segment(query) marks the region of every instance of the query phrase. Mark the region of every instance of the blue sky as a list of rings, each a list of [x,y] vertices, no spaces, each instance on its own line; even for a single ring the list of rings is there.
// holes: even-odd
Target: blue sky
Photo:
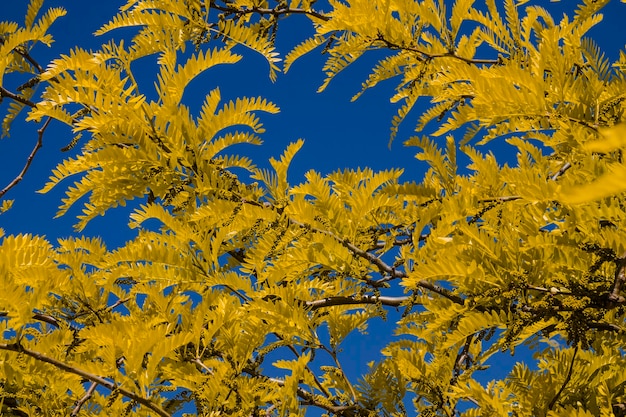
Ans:
[[[406,171],[401,179],[421,181],[426,165],[414,158],[415,149],[402,147],[402,141],[411,136],[416,117],[422,107],[416,107],[403,125],[395,142],[388,148],[390,122],[398,107],[389,102],[395,83],[386,82],[366,93],[356,102],[350,102],[380,54],[366,57],[338,76],[322,94],[316,92],[324,77],[322,72],[323,58],[317,51],[296,62],[288,74],[280,74],[275,84],[269,80],[267,64],[262,57],[248,52],[238,64],[215,68],[193,81],[183,100],[193,108],[198,109],[205,93],[219,85],[224,101],[243,96],[262,96],[272,101],[282,109],[279,115],[261,114],[267,130],[263,137],[265,143],[261,147],[241,146],[241,152],[251,157],[257,165],[266,166],[269,157],[278,156],[290,142],[304,137],[305,145],[294,160],[290,176],[293,185],[303,181],[303,173],[312,168],[325,174],[342,168],[370,167],[376,170],[401,167]],[[5,196],[16,200],[13,208],[0,217],[0,225],[7,234],[28,233],[45,235],[51,240],[73,234],[74,217],[81,211],[78,205],[61,219],[53,219],[67,182],[45,196],[35,192],[46,183],[50,170],[66,155],[59,150],[72,138],[65,125],[53,124],[45,134],[44,145],[22,183]],[[66,53],[75,45],[94,50],[107,39],[95,38],[92,33],[109,20],[123,1],[110,0],[102,2],[57,0],[45,2],[44,7],[62,6],[68,9],[68,15],[60,19],[50,30],[56,40],[51,49],[41,46],[36,47],[32,54],[43,65],[60,53]],[[36,125],[16,122],[11,137],[0,140],[0,153],[3,157],[3,165],[0,171],[0,188],[4,187],[21,169],[37,138]],[[613,60],[626,41],[622,25],[626,20],[626,4],[613,0],[607,9],[604,22],[591,33]],[[91,222],[83,233],[92,236],[103,236],[109,247],[114,248],[133,237],[135,232],[126,227],[130,208],[121,208]],[[344,356],[350,359],[352,372],[368,361],[374,359],[394,320],[392,315],[388,324],[376,319],[368,336],[357,344],[345,343]],[[282,55],[311,32],[309,21],[302,16],[284,22],[278,33],[278,48]],[[22,21],[28,2],[24,0],[5,1],[0,12],[0,20]],[[484,379],[501,376],[512,364],[498,361]],[[555,10],[572,10],[575,1],[567,0],[560,3],[535,2]],[[508,146],[495,142],[492,149],[506,159],[511,157]],[[148,78],[146,86],[153,82]]]

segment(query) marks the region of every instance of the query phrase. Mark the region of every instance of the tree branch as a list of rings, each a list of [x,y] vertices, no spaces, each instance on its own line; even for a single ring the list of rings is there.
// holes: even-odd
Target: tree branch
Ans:
[[[548,410],[552,410],[559,398],[569,382],[571,378],[575,359],[578,351],[578,346],[575,346],[568,372],[564,381],[561,387],[554,397],[548,405]]]
[[[135,401],[139,404],[143,405],[154,411],[158,415],[162,417],[170,417],[172,416],[159,406],[148,399],[139,395],[103,378],[67,364],[38,352],[30,350],[17,343],[7,344],[0,344],[0,350],[6,350],[24,354],[42,362],[50,364],[62,370],[79,376],[111,390],[116,390],[123,395],[128,398]]]
[[[567,171],[572,166],[570,162],[566,162],[555,174],[550,177],[551,180],[555,181]]]
[[[202,362],[200,358],[197,357],[192,359],[192,362],[202,369],[206,371],[209,375],[213,375],[214,373],[212,369],[208,367]]]
[[[469,353],[472,343],[474,339],[474,334],[470,334],[466,339],[463,348],[459,351],[455,360],[453,371],[454,376],[451,384],[452,385],[456,384],[456,382],[461,373],[462,368],[471,362],[471,358]]]
[[[513,201],[522,199],[522,196],[513,195],[511,196],[494,197],[488,198],[484,198],[479,200],[479,204],[480,203],[504,202]]]
[[[384,296],[364,295],[362,296],[333,296],[318,300],[309,301],[305,302],[306,306],[314,310],[321,308],[334,306],[347,305],[372,304],[381,304],[386,306],[397,307],[402,305],[402,304],[413,297],[403,296],[396,297]]]
[[[321,20],[328,21],[330,17],[321,13],[312,10],[308,10],[297,8],[291,8],[280,5],[274,8],[263,8],[255,6],[250,8],[240,9],[230,6],[225,6],[217,5],[215,1],[211,1],[210,7],[220,11],[237,15],[243,15],[256,13],[263,15],[272,15],[277,17],[282,15],[291,14],[302,14],[311,16]]]
[[[341,238],[330,231],[319,229],[292,219],[288,219],[290,223],[309,229],[315,232],[325,234],[334,238],[356,256],[365,259],[378,268],[381,273],[386,274],[392,278],[408,278],[406,272],[397,269],[385,263],[383,260],[368,252],[359,248],[346,239]],[[463,298],[437,285],[425,280],[420,280],[416,283],[418,287],[429,290],[446,298],[459,305],[466,304]],[[383,287],[386,280],[367,280],[367,283],[375,287]]]
[[[626,280],[626,253],[624,253],[621,258],[618,259],[616,267],[615,278],[612,287],[612,289],[608,297],[609,301],[622,304],[622,303],[626,302],[626,298],[620,294],[622,286]]]
[[[77,416],[85,402],[90,398],[98,385],[96,382],[92,382],[82,398],[76,402],[75,406],[70,414],[70,417],[74,417]]]
[[[361,415],[357,410],[365,412],[370,410],[362,409],[358,404],[350,405],[330,405],[316,400],[315,395],[307,391],[300,387],[297,387],[297,394],[307,405],[311,405],[317,407],[334,414],[341,415],[343,414],[352,416],[353,415]],[[274,377],[269,377],[247,370],[246,372],[256,377],[263,378],[282,387],[285,385],[284,380]]]
[[[18,184],[24,177],[24,176],[30,167],[34,158],[36,154],[43,145],[43,135],[46,129],[50,123],[52,119],[50,116],[43,125],[37,132],[39,137],[35,146],[28,157],[26,162],[21,172],[5,187],[0,191],[0,198],[2,198],[7,192]]]
[[[422,57],[421,61],[429,61],[438,58],[452,58],[460,60],[468,64],[473,64],[475,65],[480,64],[493,65],[500,64],[502,60],[496,59],[478,59],[462,57],[451,52],[449,52],[438,54],[432,54],[416,47],[408,46],[402,46],[394,43],[386,39],[381,34],[375,39],[382,42],[390,49],[395,49],[413,52],[420,54]]]
[[[59,322],[57,319],[49,315],[39,313],[35,313],[32,318],[36,320],[44,322],[49,324],[55,327],[60,327]],[[6,311],[0,311],[0,318],[9,316],[9,313]]]
[[[598,330],[611,331],[619,333],[624,331],[621,327],[615,324],[603,322],[586,322],[587,326],[594,329]]]
[[[37,107],[35,103],[17,94],[13,93],[10,91],[1,86],[0,87],[0,97],[6,97],[18,102],[29,107],[33,108]]]

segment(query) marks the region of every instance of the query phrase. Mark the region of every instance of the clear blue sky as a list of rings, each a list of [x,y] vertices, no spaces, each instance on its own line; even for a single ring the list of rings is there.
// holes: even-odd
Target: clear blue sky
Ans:
[[[282,109],[279,115],[260,115],[268,130],[263,136],[265,143],[261,147],[241,146],[241,152],[251,157],[257,165],[266,165],[269,156],[278,156],[290,142],[304,137],[305,145],[295,159],[290,178],[292,185],[303,181],[303,173],[313,168],[325,174],[341,168],[371,167],[377,170],[399,167],[405,168],[404,180],[421,180],[426,165],[414,158],[415,149],[402,147],[402,141],[411,136],[419,107],[408,117],[392,147],[388,147],[390,122],[398,107],[389,102],[395,83],[385,82],[353,103],[349,100],[360,88],[377,55],[373,54],[352,66],[333,81],[324,93],[315,93],[323,78],[323,57],[316,51],[296,63],[288,74],[279,75],[277,82],[270,83],[267,65],[262,57],[248,52],[239,64],[215,68],[193,81],[184,98],[193,108],[198,108],[206,92],[219,85],[224,101],[243,96],[262,96],[276,103]],[[0,225],[8,234],[27,233],[46,235],[50,240],[71,235],[74,216],[81,211],[77,206],[64,218],[52,220],[65,187],[59,187],[45,196],[35,192],[46,183],[50,170],[66,155],[59,151],[72,137],[65,126],[53,124],[45,134],[44,145],[23,182],[5,196],[16,200],[13,209],[0,217]],[[32,54],[43,66],[52,58],[76,45],[94,50],[104,41],[91,35],[101,24],[106,23],[124,1],[120,0],[95,1],[49,0],[43,6],[62,6],[68,9],[68,15],[60,19],[51,29],[56,41],[50,49],[43,46],[36,47]],[[0,140],[0,153],[4,162],[0,172],[0,189],[18,173],[37,139],[36,126],[16,122],[12,137]],[[604,22],[591,33],[613,60],[625,43],[626,4],[613,0],[607,9]],[[83,233],[93,236],[103,236],[109,247],[113,248],[132,238],[135,232],[126,227],[130,208],[121,208],[93,221]],[[356,373],[358,366],[378,357],[378,349],[384,341],[381,335],[388,334],[394,319],[391,315],[389,324],[375,322],[368,337],[356,344],[345,343],[345,358],[350,358],[350,371]],[[279,50],[283,55],[310,32],[310,24],[305,17],[295,17],[284,23],[278,32]],[[22,22],[28,1],[24,0],[4,0],[0,12],[0,19]],[[568,0],[561,3],[542,1],[529,3],[543,5],[553,10],[569,10],[570,15],[576,1]],[[502,376],[502,371],[510,369],[511,363],[498,361],[484,379]],[[494,152],[509,153],[506,146],[494,144]],[[151,85],[153,74],[146,74],[147,85]]]

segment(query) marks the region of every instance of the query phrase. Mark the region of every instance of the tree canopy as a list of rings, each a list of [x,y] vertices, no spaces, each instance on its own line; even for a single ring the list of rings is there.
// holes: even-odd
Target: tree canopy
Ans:
[[[609,0],[583,0],[567,14],[555,17],[540,5],[525,1],[331,0],[323,5],[310,0],[128,0],[95,35],[114,35],[94,51],[77,48],[46,63],[37,59],[38,44],[52,46],[56,21],[67,13],[63,8],[45,8],[42,0],[30,0],[22,22],[0,22],[0,92],[3,103],[2,135],[10,135],[14,120],[27,120],[38,140],[20,174],[0,191],[1,211],[11,210],[9,198],[34,163],[50,124],[65,124],[72,137],[64,149],[74,152],[58,164],[41,192],[65,188],[58,215],[80,204],[75,236],[52,242],[38,234],[0,235],[0,411],[6,416],[175,416],[259,416],[319,414],[338,416],[626,416],[625,306],[626,256],[626,123],[626,51],[611,61],[587,32],[599,24]],[[280,105],[260,96],[222,99],[219,88],[211,89],[197,112],[185,103],[184,93],[192,79],[220,64],[245,65],[247,50],[265,57],[269,77],[276,79],[304,55],[320,50],[325,55],[323,91],[348,66],[374,50],[383,53],[363,82],[361,93],[386,80],[396,84],[390,100],[401,105],[390,125],[393,142],[402,123],[415,123],[413,109],[418,101],[430,103],[417,117],[415,137],[401,138],[429,168],[422,179],[401,180],[402,167],[342,169],[325,176],[311,169],[302,183],[292,183],[287,169],[304,142],[294,141],[266,167],[239,152],[238,144],[262,144],[264,113],[278,113]],[[363,364],[358,377],[346,374],[340,353],[348,338],[382,317],[393,330],[377,361]],[[110,226],[135,229],[134,238],[117,248],[80,233],[89,222],[126,203],[135,205],[129,223]],[[297,18],[311,25],[313,35],[288,51],[277,50],[276,40],[286,20]],[[516,148],[516,161],[508,163],[488,148],[496,140]],[[515,363],[507,376],[485,380],[490,365],[503,359]],[[154,73],[136,73],[136,63],[149,56],[155,59]],[[532,364],[518,359],[520,348],[534,352]]]

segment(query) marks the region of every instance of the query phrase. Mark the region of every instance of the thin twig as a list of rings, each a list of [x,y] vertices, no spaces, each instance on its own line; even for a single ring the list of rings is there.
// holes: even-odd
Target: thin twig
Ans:
[[[570,162],[566,162],[555,174],[550,177],[551,180],[555,181],[567,171],[572,166]]]
[[[367,260],[378,268],[381,273],[386,274],[393,278],[408,278],[406,272],[397,269],[387,264],[383,260],[368,252],[357,247],[346,239],[343,239],[329,231],[319,229],[289,218],[290,223],[309,229],[315,232],[325,234],[332,237],[357,256]],[[463,298],[437,285],[425,280],[420,280],[416,283],[418,287],[429,290],[442,296],[459,305],[466,304]],[[367,283],[375,287],[380,287],[384,286],[384,282],[380,282],[375,280],[366,280]]]
[[[400,246],[407,245],[412,243],[412,239],[411,237],[407,237],[401,238],[397,237],[394,241],[392,245],[395,246]],[[374,250],[381,249],[385,248],[386,244],[383,240],[374,244],[370,249],[370,250]],[[419,241],[425,241],[429,235],[430,234],[423,234],[419,236]]]
[[[29,107],[34,108],[36,107],[36,103],[33,102],[17,94],[13,93],[10,91],[1,86],[0,87],[0,97],[6,97],[18,102]]]
[[[330,20],[330,17],[321,13],[311,10],[296,8],[283,7],[279,6],[275,8],[263,8],[254,6],[249,8],[241,9],[229,6],[221,6],[212,1],[210,7],[220,11],[237,15],[243,15],[256,13],[258,14],[265,15],[269,14],[277,17],[286,14],[302,14],[307,15],[326,21]]]
[[[34,158],[36,154],[43,145],[43,135],[46,129],[50,123],[53,118],[49,117],[48,118],[41,128],[37,130],[38,135],[38,139],[36,144],[29,156],[22,170],[4,189],[0,190],[0,198],[2,198],[9,190],[17,185],[24,177],[24,176],[30,167]]]
[[[120,299],[113,304],[107,307],[106,309],[107,311],[111,311],[118,307],[118,306],[122,305],[131,300],[131,299],[132,298],[128,297],[124,299]]]
[[[559,398],[562,393],[571,379],[574,363],[578,350],[578,344],[574,349],[571,362],[565,379],[561,387],[554,397],[548,405],[548,410],[552,410]]]
[[[80,411],[80,410],[84,404],[92,395],[98,385],[96,382],[92,382],[92,383],[87,390],[82,398],[76,402],[76,404],[72,411],[70,415],[71,417],[75,417]]]
[[[61,327],[60,326],[59,321],[55,318],[49,315],[39,313],[35,313],[32,317],[33,319],[47,323],[57,328]],[[10,314],[6,311],[0,311],[0,317],[8,317],[9,315]]]
[[[192,361],[192,362],[197,365],[201,368],[205,370],[208,374],[213,375],[214,375],[214,371],[210,368],[205,365],[200,359],[200,358],[195,357]]]
[[[416,47],[398,45],[386,39],[380,34],[376,39],[384,43],[388,48],[408,51],[417,53],[422,56],[422,60],[427,61],[439,58],[451,58],[460,60],[468,64],[480,64],[493,65],[500,64],[502,60],[496,59],[484,59],[468,58],[457,55],[451,52],[436,54],[429,53]]]
[[[479,200],[479,203],[503,202],[514,201],[522,199],[522,196],[513,195],[511,196],[504,196],[498,197],[484,198]]]
[[[463,347],[458,353],[454,365],[453,374],[454,372],[453,382],[451,382],[451,386],[452,385],[456,384],[456,381],[461,374],[461,370],[464,365],[468,363],[471,359],[469,353],[472,343],[474,339],[474,334],[470,334],[466,339]]]
[[[333,360],[337,369],[341,372],[341,375],[348,386],[350,390],[352,398],[353,403],[357,403],[357,395],[355,390],[352,384],[349,380],[341,364],[338,359],[337,353],[335,349],[330,350],[325,346],[322,348],[329,353]]]
[[[527,290],[531,290],[543,292],[550,293],[553,295],[562,294],[568,295],[572,295],[572,292],[566,289],[564,289],[553,287],[548,288],[537,286],[531,285],[527,285],[526,288]]]
[[[276,407],[276,404],[271,404],[265,411],[265,413],[266,417],[269,417],[273,415],[273,411]]]
[[[321,383],[313,371],[309,368],[308,363],[304,368],[309,372],[310,376],[314,379],[315,383],[318,388],[330,401],[334,403],[334,400],[332,400],[331,395],[325,387]],[[298,360],[300,359],[300,355],[292,344],[286,344],[287,348],[293,353]],[[279,333],[273,332],[274,335],[281,340],[286,341]]]
[[[296,387],[296,392],[297,394],[306,404],[318,407],[336,415],[341,415],[347,411],[361,408],[358,404],[350,405],[330,405],[324,402],[317,401],[314,395],[300,387]],[[269,382],[274,383],[282,387],[286,384],[283,379],[272,377],[268,377],[264,375],[253,372],[250,370],[246,370],[246,372],[255,377],[264,378]],[[361,409],[364,413],[370,411],[366,409]]]
[[[43,73],[44,72],[44,68],[27,52],[22,48],[18,47],[13,50],[29,62],[39,73]]]

